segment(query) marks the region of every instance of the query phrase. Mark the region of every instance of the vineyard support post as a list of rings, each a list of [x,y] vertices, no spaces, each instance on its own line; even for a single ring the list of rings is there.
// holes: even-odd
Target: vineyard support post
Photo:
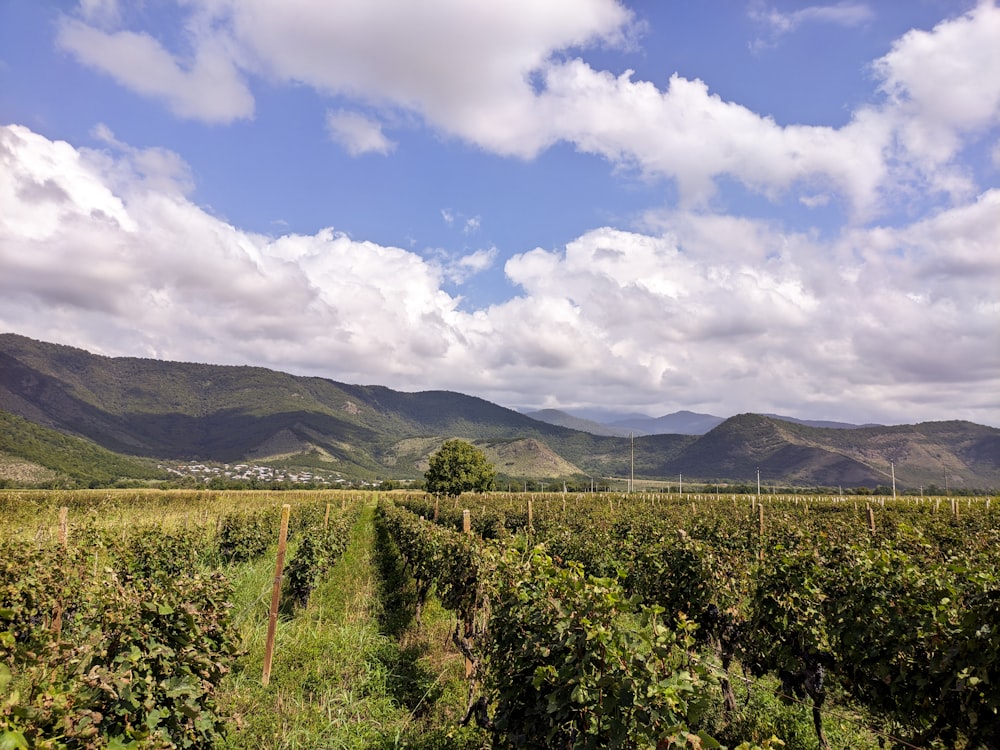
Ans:
[[[533,526],[533,505],[532,500],[529,496],[527,503],[527,521],[528,531],[532,530]]]
[[[280,597],[285,553],[286,549],[290,510],[290,504],[282,505],[278,547],[276,561],[265,649],[262,679],[262,685],[265,687],[269,685],[273,655]]]
[[[764,508],[763,503],[757,503],[758,517],[759,544],[758,555],[758,560],[762,560],[764,553],[764,532],[765,528],[764,523]]]
[[[463,533],[471,533],[471,514],[469,509],[464,509],[462,515],[462,529]]]
[[[869,530],[872,535],[876,535],[875,517],[874,512],[870,504],[867,507],[867,514],[868,524]]]
[[[324,519],[323,528],[326,529],[328,528],[330,512],[330,503],[326,503],[325,515]]]
[[[433,520],[435,523],[438,521],[439,511],[439,498],[435,498],[434,507]]]
[[[59,522],[58,537],[60,545],[65,549],[68,545],[68,507],[64,506],[59,509]]]

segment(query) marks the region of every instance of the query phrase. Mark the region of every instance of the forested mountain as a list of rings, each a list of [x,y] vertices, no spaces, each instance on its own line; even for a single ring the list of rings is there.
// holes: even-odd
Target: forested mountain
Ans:
[[[597,435],[541,421],[475,397],[444,391],[405,393],[378,386],[349,385],[322,378],[295,376],[258,367],[239,367],[98,356],[72,347],[39,342],[11,333],[0,335],[0,411],[128,457],[225,462],[277,459],[296,465],[328,469],[352,477],[419,478],[429,456],[446,438],[459,437],[483,446],[501,473],[511,477],[624,476],[629,474],[633,451],[636,477],[752,481],[758,469],[767,482],[853,487],[888,484],[893,461],[898,486],[1000,487],[1000,430],[965,422],[943,422],[906,426],[827,429],[751,414],[729,418],[703,435],[653,435],[630,438]],[[28,434],[20,427],[0,449],[0,454],[19,456],[17,434]]]

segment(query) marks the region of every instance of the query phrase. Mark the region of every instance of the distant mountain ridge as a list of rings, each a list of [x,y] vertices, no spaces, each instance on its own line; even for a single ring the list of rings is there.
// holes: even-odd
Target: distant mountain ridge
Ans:
[[[774,482],[832,486],[887,485],[892,461],[899,486],[1000,487],[1000,429],[959,421],[900,426],[830,429],[747,413],[721,421],[704,434],[658,434],[629,437],[597,434],[536,419],[475,397],[444,391],[406,393],[379,386],[349,385],[322,378],[294,376],[258,367],[209,365],[99,356],[71,347],[40,342],[13,334],[0,334],[0,412],[16,415],[36,426],[77,438],[125,457],[226,462],[271,459],[299,467],[318,468],[360,478],[419,478],[429,457],[446,438],[459,437],[479,444],[509,478],[626,477],[634,459],[635,477],[668,479],[683,473],[686,480],[750,482],[759,467],[763,479]],[[0,450],[0,479],[6,455],[61,471],[26,455],[38,434],[22,426]],[[652,422],[690,425],[711,416],[680,412]],[[83,447],[72,447],[78,456],[88,453]],[[100,459],[106,465],[118,465],[106,456]]]
[[[535,411],[524,412],[526,416],[536,420],[596,435],[605,436],[625,437],[629,436],[629,430],[596,421],[575,416],[565,411],[554,409],[544,409]]]
[[[587,419],[562,410],[547,409],[525,413],[535,419],[600,435],[635,436],[646,435],[671,434],[704,435],[725,421],[725,417],[683,410],[658,417],[649,417],[633,414],[625,417],[609,419],[606,413],[601,420]],[[764,413],[767,417],[814,427],[834,429],[851,429],[880,426],[871,422],[863,425],[827,420],[806,420],[778,414]]]

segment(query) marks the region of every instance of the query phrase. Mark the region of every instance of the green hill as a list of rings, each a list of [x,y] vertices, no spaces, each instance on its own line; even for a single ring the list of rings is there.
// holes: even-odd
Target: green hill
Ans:
[[[163,479],[167,475],[151,461],[118,455],[87,440],[66,435],[34,424],[20,417],[0,410],[0,482],[21,485],[84,486],[92,484],[108,484],[120,480],[140,480]]]
[[[349,385],[318,377],[299,377],[266,369],[99,356],[71,347],[45,343],[12,334],[0,334],[0,410],[23,417],[29,423],[89,442],[64,445],[72,463],[56,467],[53,456],[64,449],[51,441],[42,461],[36,456],[38,439],[22,427],[8,435],[5,452],[67,476],[106,475],[138,476],[138,462],[113,464],[108,456],[93,454],[100,469],[86,469],[82,445],[135,457],[229,463],[269,459],[291,466],[337,471],[348,477],[402,479],[420,477],[429,455],[447,438],[462,438],[481,444],[510,476],[556,478],[571,475],[626,477],[634,458],[636,477],[751,481],[759,469],[768,482],[851,487],[888,484],[893,462],[898,486],[1000,487],[1000,430],[966,422],[944,422],[907,426],[837,429],[816,427],[753,414],[734,416],[703,435],[649,435],[634,439],[598,435],[540,421],[476,397],[445,391],[406,393],[379,386]]]

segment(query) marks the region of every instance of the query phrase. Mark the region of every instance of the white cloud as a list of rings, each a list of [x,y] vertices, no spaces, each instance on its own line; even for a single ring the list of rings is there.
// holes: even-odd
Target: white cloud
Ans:
[[[127,159],[104,158],[104,166],[108,170],[106,174],[112,188],[117,186],[125,188],[140,181],[146,189],[167,193],[177,192],[183,195],[190,193],[194,187],[194,181],[188,164],[176,153],[164,148],[154,147],[139,149],[118,140],[110,129],[104,123],[100,123],[90,131],[95,138],[110,147],[112,153],[127,155]],[[100,157],[91,151],[90,158],[95,159]]]
[[[704,204],[716,192],[715,179],[727,174],[744,183],[748,188],[776,196],[799,182],[829,183],[853,202],[856,210],[863,213],[873,206],[885,168],[881,154],[892,134],[882,121],[863,110],[843,129],[814,126],[780,126],[742,106],[713,95],[702,81],[686,79],[675,74],[664,92],[647,82],[633,81],[630,71],[616,77],[576,60],[549,69],[546,92],[542,99],[548,122],[582,151],[599,154],[614,162],[632,163],[648,174],[675,178],[686,204]]]
[[[481,220],[479,216],[468,218],[464,225],[463,232],[467,235],[476,233],[480,228],[481,224]]]
[[[949,161],[963,145],[961,135],[1000,125],[1000,14],[1000,9],[991,2],[982,2],[968,14],[940,23],[932,31],[912,30],[894,43],[891,51],[874,63],[874,69],[889,100],[888,113],[893,119],[903,148],[920,167],[926,170],[934,170]]]
[[[1000,191],[992,191],[907,227],[853,228],[830,242],[762,221],[684,210],[652,216],[648,234],[604,228],[585,233],[560,250],[533,249],[507,260],[504,272],[522,290],[518,296],[485,308],[464,312],[443,285],[490,268],[497,256],[495,248],[477,250],[451,264],[431,262],[408,250],[355,240],[333,230],[272,238],[244,231],[211,216],[189,200],[186,172],[170,162],[151,179],[144,151],[130,148],[102,129],[109,152],[81,150],[13,125],[0,131],[0,328],[114,354],[148,354],[172,359],[252,364],[398,388],[450,388],[509,404],[600,404],[667,411],[684,407],[725,414],[752,409],[862,420],[909,421],[959,417],[1000,424],[996,402],[969,405],[968,393],[1000,393],[1000,310],[995,297],[1000,284]]]
[[[729,178],[777,202],[824,194],[845,203],[856,219],[865,220],[889,208],[937,197],[967,201],[977,190],[973,177],[952,162],[965,143],[997,125],[1000,102],[1000,10],[990,1],[929,31],[909,31],[873,67],[885,100],[858,108],[843,128],[801,124],[783,125],[712,93],[707,83],[674,74],[664,90],[627,72],[616,76],[574,57],[583,46],[627,43],[634,21],[630,11],[614,0],[515,0],[503,3],[471,3],[461,0],[401,4],[387,0],[346,0],[335,14],[317,0],[187,0],[186,35],[190,56],[173,55],[150,32],[100,31],[79,20],[63,19],[59,42],[86,63],[107,72],[135,91],[165,100],[178,115],[222,122],[252,114],[254,102],[244,79],[254,74],[276,83],[302,84],[362,106],[377,106],[389,116],[412,112],[434,129],[502,155],[530,158],[560,140],[651,177],[676,180],[686,206],[708,206],[721,178]],[[776,30],[787,32],[809,22],[856,26],[873,18],[867,3],[843,2],[782,13],[758,6],[756,16]],[[332,137],[354,153],[388,153],[394,146],[374,120],[343,108],[327,116]]]
[[[829,194],[818,194],[814,195],[802,196],[799,199],[802,204],[809,208],[813,208],[828,205],[830,201],[830,197]]]
[[[463,0],[431,0],[417,4],[378,0],[345,0],[330,14],[327,3],[298,0],[292,3],[274,0],[203,0],[201,4],[227,23],[249,61],[271,78],[305,83],[323,92],[347,95],[366,101],[393,105],[422,114],[432,125],[500,153],[530,157],[546,144],[545,134],[538,132],[533,111],[534,93],[528,80],[556,51],[591,43],[622,41],[631,13],[613,0],[556,0],[540,4],[532,0],[513,0],[502,3],[470,3]]]
[[[380,123],[360,113],[341,110],[327,112],[327,126],[331,139],[341,145],[354,157],[368,153],[377,153],[385,155],[395,150],[396,144],[384,135]]]
[[[80,61],[115,78],[120,84],[145,96],[163,100],[175,115],[186,118],[225,123],[252,116],[254,108],[253,97],[237,69],[223,39],[208,37],[199,40],[192,59],[181,62],[149,34],[122,30],[111,32],[101,30],[75,19],[64,18],[59,25],[57,39],[59,46],[75,55]]]
[[[484,249],[479,249],[461,257],[447,265],[445,274],[450,281],[457,284],[465,283],[471,276],[487,270],[494,265],[498,254],[496,246]]]
[[[819,23],[850,27],[862,25],[876,18],[874,12],[867,3],[843,2],[830,5],[815,5],[788,12],[783,12],[758,2],[750,5],[749,14],[752,19],[766,27],[769,33],[769,37],[756,39],[750,47],[758,50],[774,45],[777,39],[786,34],[793,32],[803,24]]]
[[[80,0],[79,9],[81,16],[91,22],[101,25],[113,25],[119,22],[121,17],[121,10],[119,6],[118,0]]]

